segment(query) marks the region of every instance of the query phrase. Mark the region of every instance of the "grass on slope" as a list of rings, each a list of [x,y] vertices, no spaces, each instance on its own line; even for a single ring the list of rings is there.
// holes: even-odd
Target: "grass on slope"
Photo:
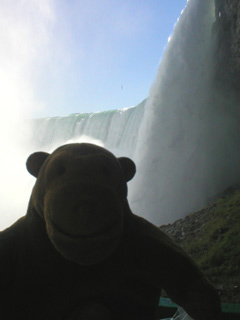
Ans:
[[[202,270],[211,280],[216,285],[224,288],[225,299],[229,301],[228,292],[231,296],[231,301],[240,303],[240,191],[238,191],[221,199],[212,208],[210,214],[207,215],[205,220],[200,229],[197,236],[193,234],[185,241],[181,244],[186,251],[190,254]]]

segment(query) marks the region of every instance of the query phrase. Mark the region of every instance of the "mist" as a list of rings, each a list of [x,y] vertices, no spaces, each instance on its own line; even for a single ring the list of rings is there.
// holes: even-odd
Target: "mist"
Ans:
[[[23,1],[11,0],[0,2],[0,85],[1,89],[0,100],[1,107],[0,128],[0,143],[1,149],[0,172],[1,179],[0,196],[0,229],[4,229],[21,216],[25,215],[27,208],[28,201],[34,180],[27,172],[25,167],[25,163],[28,156],[33,151],[29,142],[29,137],[31,133],[31,128],[26,120],[31,118],[33,111],[43,108],[42,103],[35,98],[35,88],[36,78],[43,63],[48,56],[48,45],[50,37],[50,27],[54,22],[54,18],[51,0],[35,1]]]
[[[134,157],[137,164],[137,174],[134,180],[130,185],[130,201],[132,210],[158,225],[172,222],[207,205],[211,198],[231,186],[240,183],[240,167],[239,138],[240,134],[239,117],[239,101],[231,91],[220,90],[215,82],[216,54],[216,40],[212,31],[212,26],[215,21],[214,6],[214,0],[209,1],[189,0],[176,26],[160,65],[156,79],[152,87],[146,108],[144,119],[140,132],[140,136]]]
[[[0,170],[1,178],[0,196],[1,200],[0,229],[7,227],[19,217],[25,215],[28,201],[34,181],[25,168],[25,163],[29,154],[37,150],[41,150],[50,152],[58,146],[57,142],[62,144],[72,142],[90,142],[107,147],[118,156],[130,156],[137,164],[137,174],[129,184],[129,201],[133,212],[144,217],[157,225],[169,223],[203,207],[209,203],[213,197],[230,187],[240,183],[240,147],[239,143],[240,129],[239,122],[240,116],[239,99],[230,88],[220,88],[216,82],[216,68],[217,42],[212,29],[215,20],[214,1],[189,0],[176,25],[173,34],[170,38],[160,65],[148,99],[141,112],[136,108],[110,113],[111,123],[108,113],[93,114],[84,122],[76,116],[43,119],[35,122],[38,129],[28,126],[34,121],[28,121],[37,110],[42,110],[46,107],[37,97],[37,86],[41,73],[41,69],[50,66],[53,61],[55,51],[66,44],[54,43],[53,30],[55,22],[54,2],[50,0],[40,1],[11,1],[0,3],[1,69],[0,67],[1,101],[0,140],[2,149]],[[60,78],[63,73],[56,71],[55,75]],[[58,65],[54,61],[52,71]],[[52,132],[44,131],[46,126]],[[129,115],[133,110],[136,116]],[[44,123],[44,128],[38,124]],[[81,132],[81,127],[86,128]]]

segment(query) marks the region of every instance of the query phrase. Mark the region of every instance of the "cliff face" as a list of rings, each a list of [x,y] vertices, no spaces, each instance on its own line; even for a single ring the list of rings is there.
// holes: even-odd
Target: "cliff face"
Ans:
[[[205,208],[198,212],[189,215],[171,224],[161,226],[160,229],[168,234],[187,251],[200,268],[210,279],[219,291],[222,302],[233,303],[240,303],[240,240],[239,236],[240,230],[240,190],[228,189],[217,202]]]
[[[240,87],[240,0],[215,0],[215,9],[216,21],[213,27],[213,32],[217,38],[217,47],[216,58],[217,56],[216,64],[217,68],[216,72],[216,76],[219,83],[228,88],[232,88],[235,90],[239,91]]]

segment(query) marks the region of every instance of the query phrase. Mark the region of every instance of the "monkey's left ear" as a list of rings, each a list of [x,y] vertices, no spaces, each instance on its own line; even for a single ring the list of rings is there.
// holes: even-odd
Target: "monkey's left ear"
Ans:
[[[129,158],[125,157],[121,157],[117,159],[119,161],[124,172],[126,182],[130,181],[134,176],[136,172],[136,168],[135,163]]]
[[[29,173],[35,177],[37,177],[40,170],[43,164],[49,155],[49,153],[43,152],[36,152],[32,154],[28,157],[26,164],[27,169]]]

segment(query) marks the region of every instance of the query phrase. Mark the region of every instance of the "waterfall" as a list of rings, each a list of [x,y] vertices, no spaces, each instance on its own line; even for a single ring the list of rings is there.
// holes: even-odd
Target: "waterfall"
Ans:
[[[140,132],[140,136],[134,157],[137,162],[138,171],[134,181],[130,186],[130,194],[131,206],[134,211],[158,225],[171,222],[189,213],[200,209],[207,204],[209,199],[227,188],[240,182],[240,145],[239,141],[240,133],[239,119],[240,113],[239,102],[231,92],[218,88],[214,74],[217,67],[215,63],[217,51],[216,40],[212,28],[215,21],[214,6],[214,1],[208,1],[190,0],[176,25],[174,32],[159,68],[156,80],[152,88],[145,110],[144,120]]]
[[[171,222],[207,205],[211,198],[231,186],[240,183],[240,165],[239,138],[240,134],[239,117],[240,110],[238,101],[229,90],[220,90],[216,83],[215,75],[216,71],[217,38],[214,34],[213,27],[215,20],[215,11],[214,0],[205,1],[195,0],[189,0],[176,25],[160,64],[157,76],[150,92],[149,98],[136,107],[126,109],[90,114],[74,114],[67,117],[59,117],[34,120],[34,132],[33,139],[37,149],[48,150],[70,141],[90,141],[100,143],[118,156],[129,156],[137,163],[137,175],[129,185],[129,195],[130,205],[135,213],[144,217],[158,225]]]
[[[151,89],[149,98],[135,107],[125,109],[88,114],[75,114],[65,117],[61,117],[38,119],[27,121],[32,125],[31,148],[30,153],[38,150],[49,151],[62,144],[69,142],[79,142],[86,141],[100,144],[110,150],[117,156],[129,156],[137,163],[137,176],[129,184],[129,197],[130,205],[135,213],[144,217],[157,225],[172,222],[193,211],[200,209],[208,203],[209,199],[231,186],[240,183],[240,153],[239,142],[240,130],[239,121],[240,115],[239,100],[230,89],[221,88],[216,84],[217,38],[212,31],[215,20],[214,7],[214,0],[189,0],[175,27],[173,35],[170,39],[159,67],[156,79]],[[23,215],[25,211],[19,210],[19,214]]]
[[[133,152],[137,143],[139,127],[143,117],[146,100],[145,100],[136,106],[120,110],[112,110],[103,112],[87,114],[75,114],[65,117],[60,117],[37,119],[30,121],[33,129],[32,144],[37,148],[41,148],[45,150],[51,150],[60,145],[69,142],[84,142],[88,141],[94,143],[100,144],[112,151],[115,155],[120,156],[123,152],[125,156],[133,157]]]

